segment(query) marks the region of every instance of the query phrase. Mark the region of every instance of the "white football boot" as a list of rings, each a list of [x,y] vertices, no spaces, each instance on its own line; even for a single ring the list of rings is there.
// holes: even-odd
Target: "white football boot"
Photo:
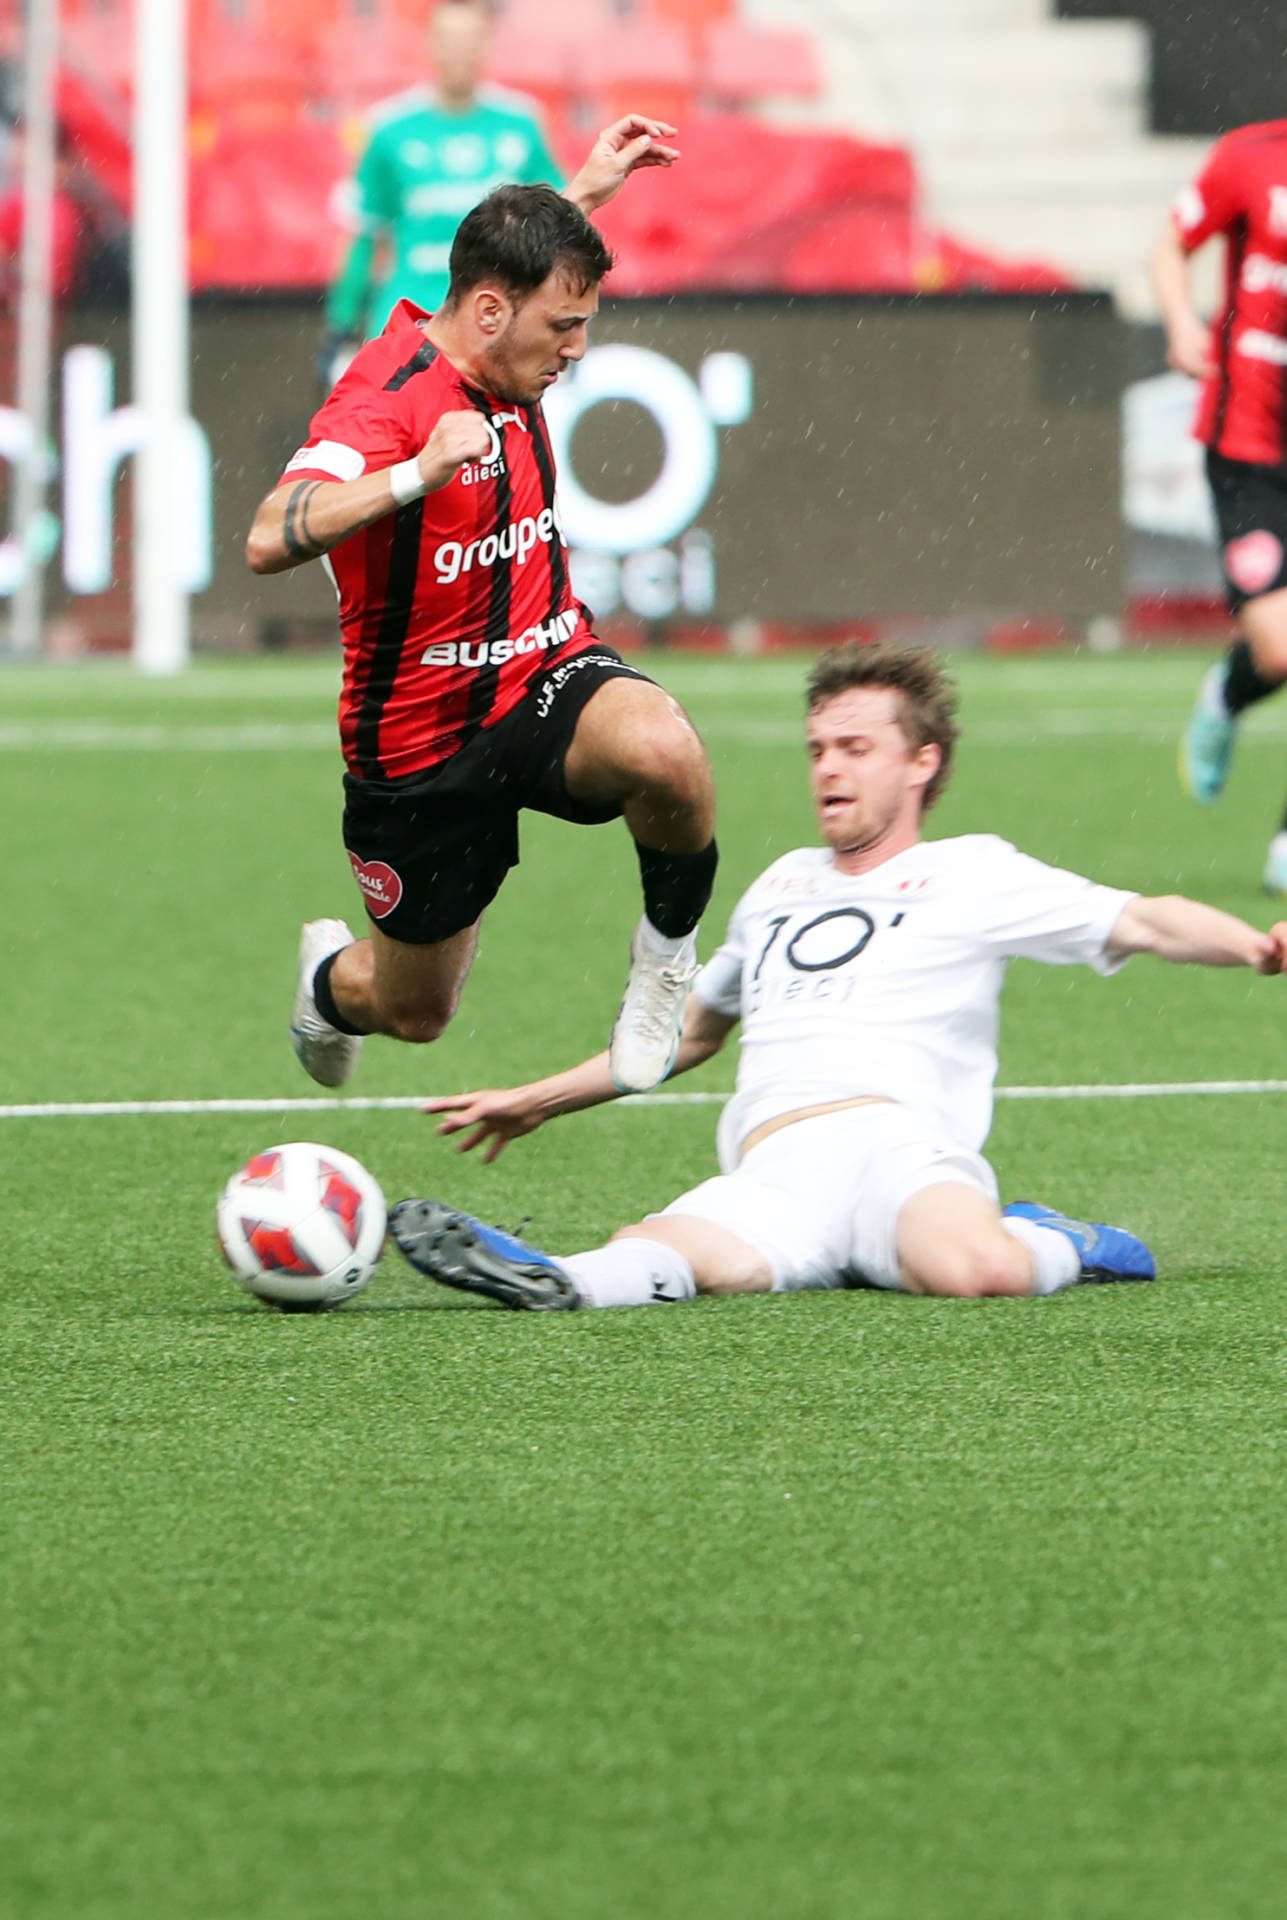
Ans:
[[[1280,831],[1272,840],[1268,850],[1262,882],[1263,891],[1270,896],[1287,896],[1287,831]]]
[[[291,1021],[291,1038],[296,1053],[306,1072],[319,1084],[334,1088],[346,1083],[356,1064],[362,1048],[362,1036],[342,1033],[322,1017],[313,998],[313,983],[318,966],[325,958],[353,942],[354,936],[345,921],[326,918],[305,923],[301,929],[298,980]]]
[[[632,941],[630,975],[610,1041],[609,1060],[612,1081],[623,1094],[648,1092],[666,1078],[676,1058],[689,986],[698,969],[696,931],[678,941],[664,939],[655,933],[646,918],[640,921]]]

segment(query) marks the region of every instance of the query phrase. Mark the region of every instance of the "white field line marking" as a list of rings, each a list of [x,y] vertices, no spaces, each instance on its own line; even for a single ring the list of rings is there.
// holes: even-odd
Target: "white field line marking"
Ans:
[[[320,1112],[414,1111],[423,1109],[435,1095],[340,1098],[326,1097],[52,1103],[0,1106],[0,1120],[70,1117],[99,1117]],[[1039,1100],[1161,1097],[1287,1093],[1287,1080],[1269,1080],[1013,1086],[994,1089],[997,1100]],[[723,1091],[653,1093],[623,1097],[617,1104],[635,1107],[722,1105],[732,1096]]]
[[[0,750],[95,751],[177,750],[216,753],[244,750],[265,750],[331,747],[338,753],[337,727],[332,723],[239,723],[220,726],[181,726],[103,722],[39,722],[0,724]]]
[[[100,722],[35,722],[0,724],[0,752],[178,751],[211,754],[247,751],[339,750],[336,728],[331,722],[255,723],[202,726]],[[1183,721],[1066,709],[1019,720],[982,720],[967,729],[966,745],[1029,745],[1105,737],[1164,743],[1178,739]],[[716,715],[702,720],[702,730],[709,739],[753,745],[803,748],[803,731],[798,720],[741,719]],[[1254,720],[1242,730],[1245,743],[1279,743],[1287,738],[1287,719],[1274,721]]]

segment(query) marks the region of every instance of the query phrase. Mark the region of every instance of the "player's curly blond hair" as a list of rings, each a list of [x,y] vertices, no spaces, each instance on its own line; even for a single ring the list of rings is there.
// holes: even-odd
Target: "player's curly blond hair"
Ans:
[[[913,750],[931,742],[940,748],[941,764],[924,790],[923,809],[927,810],[939,798],[949,779],[955,742],[959,731],[956,720],[956,691],[938,656],[929,647],[906,647],[886,641],[865,645],[850,641],[821,653],[806,681],[806,710],[810,714],[840,694],[855,688],[887,688],[899,695],[900,725]]]

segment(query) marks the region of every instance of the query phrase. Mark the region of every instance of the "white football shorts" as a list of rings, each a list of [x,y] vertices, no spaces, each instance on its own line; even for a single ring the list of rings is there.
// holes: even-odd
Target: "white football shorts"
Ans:
[[[783,1291],[863,1285],[901,1291],[895,1236],[900,1209],[917,1193],[936,1184],[959,1182],[998,1202],[998,1188],[992,1168],[981,1155],[938,1138],[930,1121],[895,1102],[878,1102],[789,1124],[753,1147],[732,1173],[715,1176],[673,1201],[662,1213],[699,1218],[725,1228],[760,1253],[772,1269],[774,1290]]]

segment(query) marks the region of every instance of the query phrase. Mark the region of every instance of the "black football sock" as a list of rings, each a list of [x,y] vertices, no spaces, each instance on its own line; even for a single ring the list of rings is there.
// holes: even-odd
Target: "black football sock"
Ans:
[[[1236,717],[1247,708],[1278,690],[1284,683],[1283,678],[1266,678],[1256,667],[1249,643],[1245,639],[1234,642],[1226,658],[1222,692],[1227,711],[1231,717]]]
[[[341,948],[324,958],[319,964],[314,976],[312,991],[314,1002],[322,1018],[330,1025],[343,1034],[354,1036],[362,1034],[364,1030],[353,1025],[338,1011],[331,989],[330,975]]]
[[[712,840],[707,847],[694,854],[664,852],[636,843],[643,888],[645,912],[650,923],[664,938],[681,939],[695,929],[710,899],[718,862],[717,844]]]

